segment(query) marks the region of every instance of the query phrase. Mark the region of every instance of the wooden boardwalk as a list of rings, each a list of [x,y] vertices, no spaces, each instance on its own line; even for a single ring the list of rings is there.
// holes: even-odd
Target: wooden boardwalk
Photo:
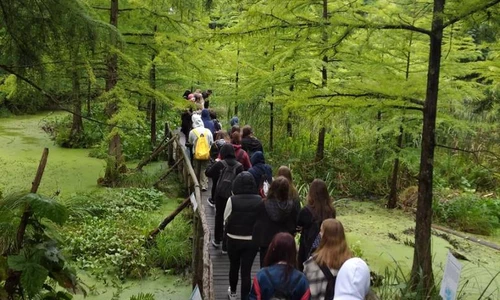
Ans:
[[[228,299],[228,295],[227,293],[229,285],[229,267],[230,265],[228,255],[221,253],[221,248],[217,249],[211,245],[210,250],[210,257],[212,262],[213,270],[212,277],[213,275],[213,280],[215,296],[215,300],[221,300]],[[207,202],[207,198],[210,197],[211,191],[211,181],[209,178],[209,187],[208,191],[202,192],[202,205],[201,209],[204,209],[209,227],[211,232],[211,238],[213,238],[213,233],[215,222],[215,208],[210,207]],[[260,268],[259,263],[259,253],[257,253],[252,269],[251,278],[253,278]],[[178,130],[174,131],[178,134],[181,145],[184,145],[186,140],[184,134]],[[240,299],[240,290],[241,276],[239,276],[237,291],[237,299]]]
[[[210,254],[213,266],[213,278],[215,295],[215,299],[218,300],[228,299],[227,292],[229,285],[229,259],[227,254],[221,254],[221,248],[217,249],[215,247],[211,247]],[[210,189],[207,191],[202,193],[202,199],[203,205],[212,234],[211,237],[213,237],[213,232],[215,221],[215,208],[210,207],[206,201],[207,198],[210,197]],[[259,269],[259,254],[257,253],[252,270],[252,280]],[[240,299],[240,291],[241,275],[239,278],[237,293],[238,299]]]

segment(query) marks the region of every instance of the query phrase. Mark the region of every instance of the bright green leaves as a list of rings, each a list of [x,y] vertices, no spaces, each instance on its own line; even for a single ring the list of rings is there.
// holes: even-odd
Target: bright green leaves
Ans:
[[[43,250],[38,249],[33,252],[28,251],[23,249],[19,255],[11,256],[8,257],[8,265],[12,270],[21,272],[21,283],[29,297],[33,297],[41,290],[46,279],[49,273],[47,269],[40,265],[43,254]]]
[[[30,193],[24,197],[26,201],[26,203],[30,205],[31,210],[35,216],[41,219],[45,218],[50,220],[59,225],[64,224],[68,217],[68,212],[65,206],[59,203],[53,198],[45,197],[38,194],[34,194]]]

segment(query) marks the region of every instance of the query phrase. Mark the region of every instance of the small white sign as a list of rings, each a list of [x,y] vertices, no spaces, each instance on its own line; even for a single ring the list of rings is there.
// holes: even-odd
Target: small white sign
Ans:
[[[190,199],[193,209],[193,211],[196,212],[198,205],[194,192],[190,195]]]
[[[441,284],[440,295],[444,300],[454,300],[456,299],[462,265],[460,263],[449,251],[448,253],[447,260],[444,272],[443,279]]]
[[[192,300],[203,300],[203,299],[200,292],[198,285],[196,285],[189,299]]]

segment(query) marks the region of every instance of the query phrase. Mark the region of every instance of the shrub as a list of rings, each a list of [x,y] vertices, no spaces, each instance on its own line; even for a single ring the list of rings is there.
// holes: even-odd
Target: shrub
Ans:
[[[477,234],[490,235],[497,229],[500,228],[500,199],[483,198],[475,194],[469,193],[464,193],[454,199],[441,201],[435,199],[433,204],[434,216],[437,221],[444,223],[452,227],[463,231]]]

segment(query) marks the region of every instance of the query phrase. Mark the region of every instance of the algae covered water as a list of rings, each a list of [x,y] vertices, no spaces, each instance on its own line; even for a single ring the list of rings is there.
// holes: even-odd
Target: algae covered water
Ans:
[[[34,177],[44,148],[49,148],[49,157],[39,189],[39,194],[53,195],[57,192],[60,198],[70,198],[78,194],[87,193],[98,190],[97,179],[104,174],[105,162],[104,160],[89,157],[90,149],[68,149],[57,146],[41,128],[46,118],[64,115],[64,113],[44,113],[30,116],[20,116],[0,119],[0,183],[0,191],[4,194],[19,191],[29,191]],[[121,281],[117,279],[97,280],[90,274],[80,269],[77,274],[88,293],[86,299],[106,300],[111,299],[128,299],[132,296],[141,293],[151,293],[158,299],[187,299],[191,291],[190,281],[183,277],[166,274],[159,270],[155,270],[152,275],[140,280],[129,280]],[[155,217],[160,218],[170,213],[176,206],[175,202],[170,201],[161,207],[159,212],[155,213]],[[74,299],[84,299],[83,295],[76,295]]]

